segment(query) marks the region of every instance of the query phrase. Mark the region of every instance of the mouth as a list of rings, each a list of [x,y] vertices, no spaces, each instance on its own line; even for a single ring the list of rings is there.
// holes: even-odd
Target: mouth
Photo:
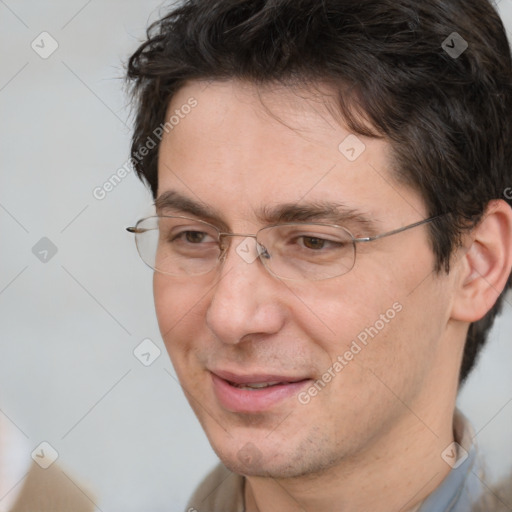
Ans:
[[[261,412],[270,410],[277,405],[281,405],[284,400],[294,396],[305,386],[312,381],[310,377],[263,374],[237,374],[225,371],[216,370],[211,372],[213,389],[218,401],[223,408],[232,412]]]
[[[285,385],[291,383],[289,382],[275,382],[259,383],[255,383],[239,384],[228,381],[227,382],[231,385],[239,389],[252,390],[262,389],[270,387],[274,387],[278,385]]]

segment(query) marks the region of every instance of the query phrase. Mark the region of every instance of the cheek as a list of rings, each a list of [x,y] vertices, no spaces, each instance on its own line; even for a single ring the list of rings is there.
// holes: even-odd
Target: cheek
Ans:
[[[153,277],[153,290],[156,313],[160,330],[165,341],[165,333],[172,329],[173,326],[179,317],[179,303],[177,299],[180,294],[179,292],[179,288],[172,286],[171,281],[167,277],[157,273],[155,273]]]
[[[342,280],[327,282],[312,289],[295,289],[295,294],[299,300],[295,309],[294,319],[300,324],[302,330],[309,333],[310,337],[325,351],[329,352],[332,356],[348,349],[352,341],[356,339],[363,340],[371,335],[367,331],[374,332],[376,322],[378,332],[387,330],[390,323],[394,322],[399,315],[400,304],[397,298],[400,294],[382,283],[364,283],[357,279],[349,279],[347,274]]]
[[[399,290],[387,297],[383,303],[374,304],[371,315],[366,318],[366,324],[353,331],[352,338],[361,350],[354,357],[354,373],[364,380],[367,390],[372,390],[372,394],[393,400],[394,393],[407,402],[420,394],[422,389],[435,372],[440,350],[446,319],[447,300],[435,292],[439,288],[429,279],[414,294]]]
[[[198,332],[202,324],[200,318],[204,317],[204,304],[205,286],[195,286],[189,281],[185,282],[173,277],[155,273],[153,280],[153,288],[156,314],[161,334],[172,361],[176,367],[176,360],[192,349],[189,340],[197,339],[196,332]]]
[[[317,361],[321,361],[319,371],[327,371],[336,360],[344,367],[349,366],[351,378],[358,382],[362,376],[372,372],[398,385],[403,381],[410,381],[427,371],[429,362],[434,360],[439,340],[443,332],[447,303],[434,276],[430,276],[419,286],[425,275],[410,266],[401,266],[403,272],[373,272],[364,274],[373,278],[358,276],[357,272],[343,276],[343,280],[319,286],[314,290],[297,290],[297,295],[303,298],[307,307],[301,312],[296,311],[295,318],[301,328],[315,343],[313,350]],[[422,268],[429,268],[427,263]]]

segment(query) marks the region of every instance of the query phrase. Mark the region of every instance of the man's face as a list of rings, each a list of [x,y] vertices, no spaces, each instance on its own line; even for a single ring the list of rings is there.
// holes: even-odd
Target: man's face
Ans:
[[[435,422],[436,402],[448,383],[456,383],[457,358],[445,348],[452,287],[449,276],[432,273],[434,262],[425,225],[378,241],[358,244],[354,268],[344,275],[320,281],[284,281],[270,274],[258,259],[248,264],[237,250],[245,237],[228,238],[230,246],[224,263],[208,274],[191,278],[154,274],[154,292],[159,326],[181,384],[212,445],[223,462],[234,471],[247,475],[296,476],[321,471],[380,443],[395,447],[403,431],[426,432],[425,423]],[[421,196],[397,182],[392,175],[389,145],[383,140],[359,138],[366,148],[346,137],[351,133],[330,115],[323,102],[303,91],[298,93],[286,88],[261,90],[236,82],[195,83],[184,86],[173,99],[167,115],[188,111],[163,139],[159,154],[158,195],[173,191],[218,213],[220,220],[198,217],[233,233],[254,234],[265,225],[257,221],[257,211],[285,204],[305,207],[322,201],[337,202],[367,218],[347,221],[346,226],[356,238],[389,231],[428,217]],[[262,389],[237,388],[232,383],[252,385],[278,381],[282,384]],[[159,214],[195,216],[169,207]],[[193,97],[198,103],[194,109],[181,109]]]

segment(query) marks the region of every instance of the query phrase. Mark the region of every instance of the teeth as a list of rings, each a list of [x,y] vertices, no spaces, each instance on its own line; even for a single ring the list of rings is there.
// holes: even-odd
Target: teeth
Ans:
[[[234,384],[236,388],[243,389],[261,389],[280,384],[280,382],[270,382],[268,383],[260,383],[244,384],[246,385],[240,384]]]

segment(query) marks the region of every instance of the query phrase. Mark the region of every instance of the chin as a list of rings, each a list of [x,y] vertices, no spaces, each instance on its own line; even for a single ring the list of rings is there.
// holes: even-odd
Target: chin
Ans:
[[[284,440],[276,446],[268,445],[264,447],[249,440],[237,442],[230,438],[223,446],[216,446],[212,442],[212,447],[221,461],[230,471],[244,476],[263,477],[277,479],[292,479],[319,474],[327,470],[339,462],[339,457],[332,453],[323,453],[311,443],[306,440],[297,446],[289,444],[284,451]],[[237,444],[240,448],[236,449]]]
[[[222,463],[231,471],[237,474],[249,477],[257,477],[277,479],[287,479],[294,478],[304,475],[297,467],[293,467],[289,464],[277,463],[275,461],[262,459],[260,460],[249,460],[251,459],[242,460],[238,457],[227,457],[221,458]]]

